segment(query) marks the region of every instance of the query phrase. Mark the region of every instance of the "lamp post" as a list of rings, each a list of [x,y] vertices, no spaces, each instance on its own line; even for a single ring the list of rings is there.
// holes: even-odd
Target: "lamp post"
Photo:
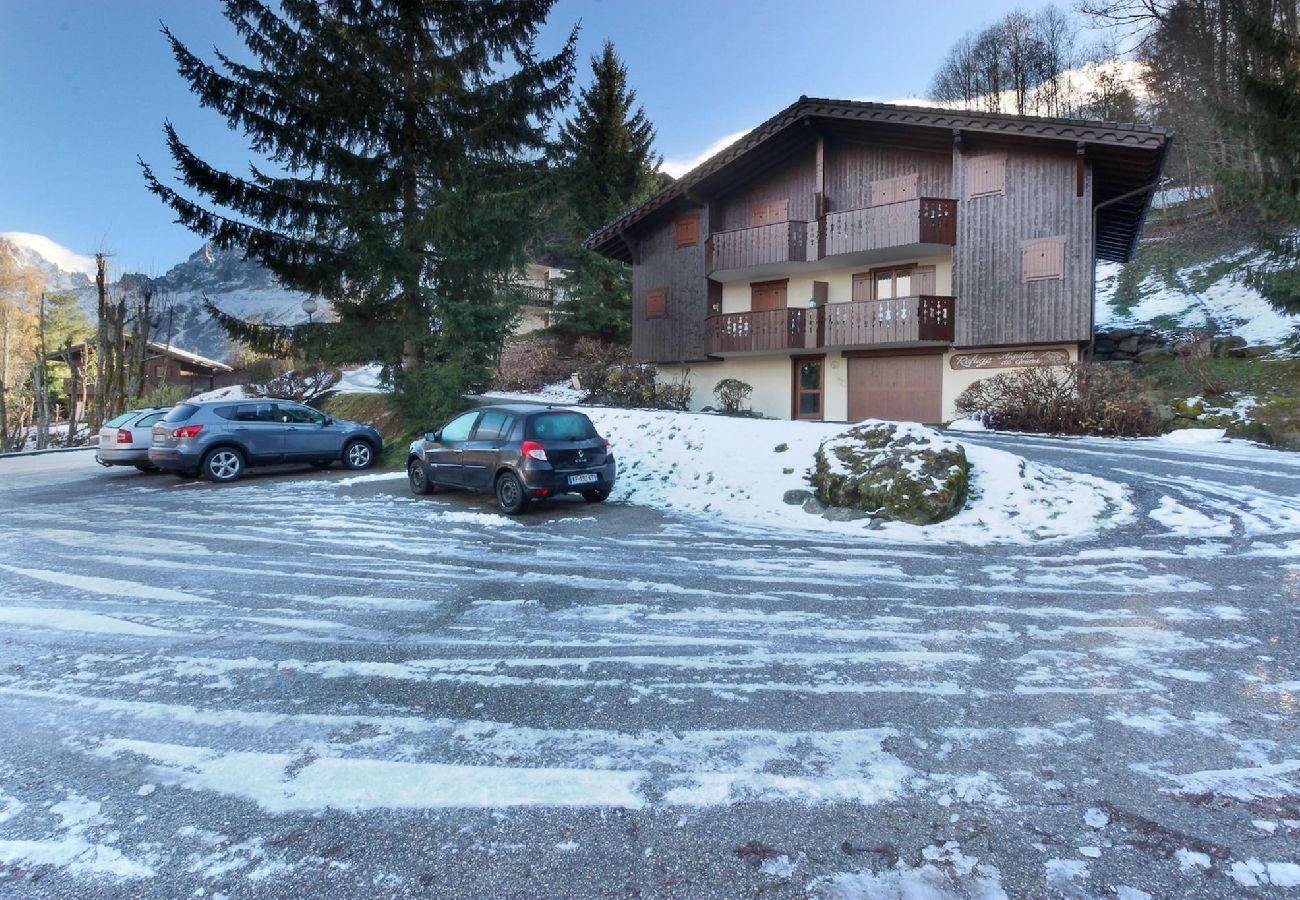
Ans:
[[[307,315],[309,324],[312,324],[312,316],[318,309],[318,303],[314,298],[310,296],[303,300],[301,307]]]

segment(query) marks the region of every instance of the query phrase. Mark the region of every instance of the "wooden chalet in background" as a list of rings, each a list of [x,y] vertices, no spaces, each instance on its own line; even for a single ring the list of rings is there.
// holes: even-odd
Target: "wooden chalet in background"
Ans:
[[[588,239],[587,247],[633,265],[633,354],[638,360],[657,363],[663,378],[690,377],[696,407],[713,403],[712,388],[724,377],[751,383],[754,409],[771,416],[854,421],[872,417],[933,422],[953,418],[953,400],[972,381],[1009,368],[1074,361],[1092,339],[1095,260],[1127,261],[1134,251],[1172,136],[1152,127],[803,98]]]
[[[167,344],[151,341],[146,341],[144,379],[146,393],[165,383],[183,387],[190,396],[238,383],[242,374],[227,364],[198,355]],[[69,407],[76,405],[76,418],[84,418],[83,402],[88,406],[95,398],[96,388],[93,382],[82,385],[84,397],[69,397]],[[72,366],[80,368],[86,365],[85,355],[88,347],[93,349],[96,343],[93,339],[71,347]],[[65,359],[62,350],[47,354],[48,360]],[[133,340],[129,334],[123,337],[129,352]],[[70,383],[65,381],[64,388],[65,396],[70,389]]]

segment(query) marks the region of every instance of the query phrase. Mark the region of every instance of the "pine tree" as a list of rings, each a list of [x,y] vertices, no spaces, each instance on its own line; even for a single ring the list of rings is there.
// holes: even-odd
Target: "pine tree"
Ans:
[[[209,307],[229,333],[258,350],[334,362],[380,361],[409,415],[434,416],[460,404],[463,391],[485,384],[514,309],[496,285],[519,265],[548,186],[545,161],[551,117],[568,101],[576,31],[557,54],[539,58],[533,44],[553,0],[225,0],[225,13],[256,62],[246,65],[218,52],[215,63],[204,62],[164,28],[182,75],[203,105],[215,109],[247,136],[252,150],[270,162],[242,177],[211,166],[185,144],[169,122],[164,129],[180,181],[202,201],[163,181],[141,160],[148,187],[177,212],[179,221],[220,247],[240,249],[270,269],[287,287],[327,298],[338,321],[285,327],[245,322]]]
[[[626,266],[582,248],[582,239],[649,197],[660,186],[659,159],[653,149],[655,131],[628,85],[627,68],[616,55],[613,44],[607,41],[601,54],[591,59],[592,85],[581,90],[575,113],[562,127],[559,138],[561,195],[569,233],[559,252],[573,266],[564,283],[565,301],[556,307],[552,330],[567,338],[590,337],[624,343],[631,339],[631,278]]]

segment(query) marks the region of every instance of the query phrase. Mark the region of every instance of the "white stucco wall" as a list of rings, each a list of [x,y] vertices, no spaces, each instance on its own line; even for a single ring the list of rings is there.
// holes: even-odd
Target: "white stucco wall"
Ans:
[[[946,422],[958,417],[954,408],[957,397],[969,386],[980,380],[1023,367],[1017,366],[982,369],[954,369],[951,364],[951,359],[957,355],[974,355],[987,354],[995,357],[1005,353],[1033,353],[1047,350],[1064,351],[1067,355],[1070,363],[1078,362],[1078,346],[1054,344],[1017,347],[1010,350],[1006,348],[966,348],[948,351],[943,357],[943,415]]]
[[[869,271],[873,266],[861,265],[853,267],[799,273],[788,277],[787,304],[793,308],[805,308],[813,294],[813,281],[822,281],[828,283],[828,302],[835,303],[852,301],[852,275]],[[940,295],[951,295],[952,265],[950,254],[902,260],[888,265],[906,266],[912,263],[935,266],[936,292]],[[723,283],[722,313],[747,312],[751,307],[751,280]],[[779,279],[784,275],[753,279],[753,283]]]

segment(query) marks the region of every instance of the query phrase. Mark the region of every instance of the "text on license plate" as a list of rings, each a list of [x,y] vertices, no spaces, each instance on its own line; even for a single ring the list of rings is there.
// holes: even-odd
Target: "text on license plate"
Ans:
[[[598,481],[599,476],[593,473],[591,474],[570,475],[567,482],[572,485],[591,483]]]

